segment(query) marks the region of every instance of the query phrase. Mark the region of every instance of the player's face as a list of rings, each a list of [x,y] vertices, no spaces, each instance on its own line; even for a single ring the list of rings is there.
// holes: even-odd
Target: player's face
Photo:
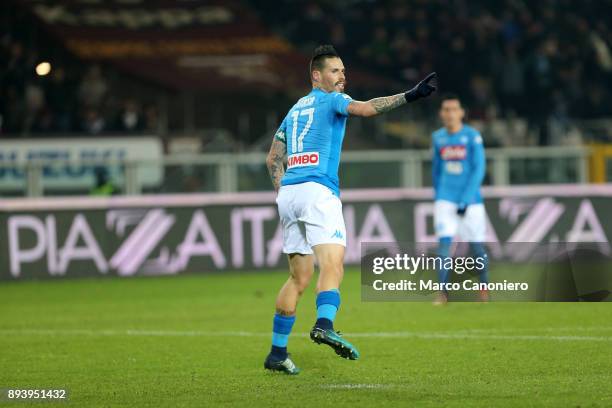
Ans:
[[[319,82],[320,88],[327,92],[331,92],[335,91],[343,93],[346,85],[345,70],[344,66],[340,58],[327,58],[325,61],[325,66],[322,71],[314,71],[313,76],[315,80]]]
[[[460,125],[464,117],[465,113],[461,105],[459,100],[454,99],[450,99],[442,102],[440,113],[440,117],[445,127],[450,128],[454,128]]]

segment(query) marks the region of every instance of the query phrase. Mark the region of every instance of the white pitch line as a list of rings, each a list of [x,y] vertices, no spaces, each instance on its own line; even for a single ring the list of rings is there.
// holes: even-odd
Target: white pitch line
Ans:
[[[136,330],[132,329],[124,330],[103,330],[79,329],[0,329],[0,335],[4,334],[9,335],[26,335],[73,336],[144,336],[157,337],[155,336],[166,337],[248,337],[271,336],[271,333],[262,333],[238,331],[188,331],[165,330]]]
[[[385,389],[394,388],[396,385],[386,384],[325,384],[320,386],[320,388],[329,389]]]
[[[506,328],[484,329],[472,329],[458,330],[457,333],[466,333],[470,334],[483,333],[499,334],[506,333],[529,332],[579,332],[590,331],[605,332],[612,331],[612,327],[601,326],[601,327],[592,326],[586,327],[576,326],[574,327],[542,327],[520,328]]]
[[[378,332],[374,333],[352,333],[347,335],[356,338],[362,337],[367,338],[408,338],[431,339],[464,339],[487,340],[533,340],[556,341],[585,341],[608,342],[612,342],[612,337],[600,336],[593,336],[555,335],[551,336],[541,335],[521,335],[499,334],[472,334],[463,332],[451,333],[446,332],[442,333],[428,332],[430,333],[410,332]]]
[[[100,330],[78,329],[0,329],[0,335],[31,335],[54,336],[114,336],[175,337],[271,337],[270,332],[223,331],[191,331],[169,330]],[[608,336],[551,335],[537,335],[521,334],[517,335],[507,334],[485,334],[461,332],[421,332],[399,331],[393,332],[345,333],[350,338],[404,338],[427,339],[464,339],[487,340],[521,340],[544,341],[561,341],[612,342],[612,337]],[[308,336],[304,333],[296,333],[297,336]]]

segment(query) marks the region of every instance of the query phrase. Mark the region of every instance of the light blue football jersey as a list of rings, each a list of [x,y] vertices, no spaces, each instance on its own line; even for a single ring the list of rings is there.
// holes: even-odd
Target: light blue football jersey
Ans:
[[[348,112],[348,106],[352,100],[347,94],[335,92],[328,93],[316,88],[312,92],[300,99],[289,111],[275,135],[276,139],[287,144],[287,168],[284,176],[281,181],[281,185],[289,185],[307,182],[317,182],[330,188],[335,195],[339,196],[339,186],[338,171]]]
[[[451,134],[443,127],[432,134],[433,155],[432,170],[432,179],[436,200],[447,200],[458,204],[462,203],[467,205],[477,203],[482,203],[482,197],[480,193],[480,187],[484,179],[486,168],[485,152],[481,135],[477,130],[465,124],[458,132]]]

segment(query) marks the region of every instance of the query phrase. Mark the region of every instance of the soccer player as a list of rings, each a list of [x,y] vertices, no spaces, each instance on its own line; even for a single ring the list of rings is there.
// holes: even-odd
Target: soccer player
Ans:
[[[356,101],[344,93],[346,83],[345,66],[332,45],[324,45],[315,49],[310,65],[311,92],[297,101],[283,120],[273,139],[266,163],[275,189],[279,193],[276,200],[283,230],[283,252],[289,255],[289,278],[281,288],[276,301],[276,312],[273,321],[272,348],[264,363],[264,368],[295,375],[300,372],[287,354],[287,341],[295,321],[296,307],[301,295],[309,284],[314,272],[314,260],[316,255],[320,272],[316,288],[317,319],[310,333],[311,338],[315,343],[328,345],[341,357],[353,360],[360,358],[358,350],[334,330],[333,323],[340,304],[339,288],[343,277],[343,261],[346,243],[346,235],[339,190],[338,169],[346,122],[349,115],[367,117],[378,115],[431,94],[437,88],[429,82],[437,75],[432,73],[410,90],[396,95],[376,98],[365,102]]]
[[[480,190],[485,174],[486,165],[485,152],[481,135],[477,130],[463,123],[465,113],[460,100],[456,95],[444,95],[442,100],[439,114],[444,126],[432,134],[433,153],[432,178],[435,195],[434,212],[434,222],[436,235],[438,239],[438,255],[443,258],[450,256],[452,239],[458,234],[461,240],[469,243],[473,256],[487,258],[483,243],[485,239],[486,227],[486,214]],[[439,283],[449,283],[449,270],[442,268],[438,272]],[[438,294],[435,304],[445,304],[448,300],[448,291],[443,291]],[[481,282],[488,283],[487,262],[485,261],[485,267],[478,276]],[[488,301],[488,291],[480,291],[480,298],[484,301]]]

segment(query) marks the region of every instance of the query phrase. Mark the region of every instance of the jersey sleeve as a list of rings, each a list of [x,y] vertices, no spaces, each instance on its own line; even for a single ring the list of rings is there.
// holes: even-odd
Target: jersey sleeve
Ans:
[[[435,136],[432,135],[432,148],[433,152],[432,159],[432,184],[434,191],[438,191],[438,183],[440,179],[441,172],[442,166],[440,154],[439,149],[437,148]]]
[[[274,139],[282,142],[287,145],[286,138],[286,129],[287,117],[285,117],[275,134]]]
[[[461,202],[468,204],[472,203],[484,179],[486,168],[486,161],[483,143],[480,133],[476,133],[470,141],[469,152],[469,171],[470,171],[467,184],[461,198]]]
[[[335,92],[331,94],[331,102],[332,110],[336,113],[343,116],[349,116],[348,110],[348,106],[353,100],[349,95],[342,93]]]

